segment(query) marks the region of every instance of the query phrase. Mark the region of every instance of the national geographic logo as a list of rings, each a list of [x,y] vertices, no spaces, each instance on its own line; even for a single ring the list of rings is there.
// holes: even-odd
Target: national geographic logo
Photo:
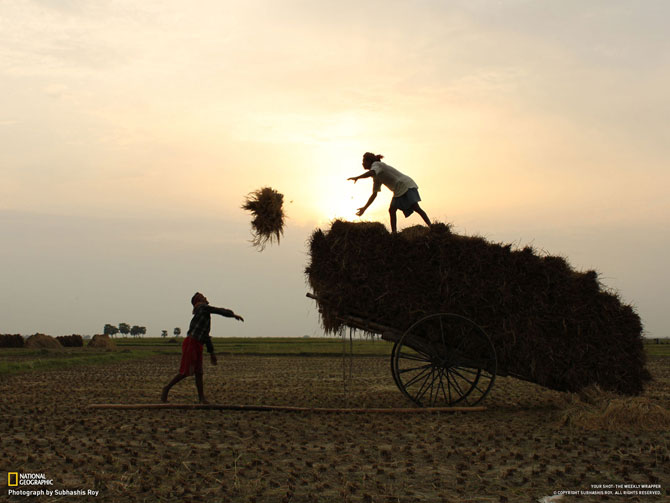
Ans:
[[[8,487],[27,486],[51,486],[54,484],[53,479],[48,478],[44,473],[30,473],[8,472]]]

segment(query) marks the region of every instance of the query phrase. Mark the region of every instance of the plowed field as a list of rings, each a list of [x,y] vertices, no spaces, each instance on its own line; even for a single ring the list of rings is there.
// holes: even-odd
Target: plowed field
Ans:
[[[0,379],[0,437],[3,472],[42,473],[54,482],[49,490],[99,490],[98,496],[9,497],[8,501],[171,501],[384,502],[413,501],[530,502],[558,491],[598,491],[597,485],[621,484],[636,485],[638,494],[622,496],[566,495],[559,501],[666,501],[670,492],[670,432],[643,421],[636,425],[592,429],[564,419],[583,405],[576,397],[512,379],[499,378],[483,404],[489,408],[484,412],[425,414],[377,414],[258,412],[232,412],[208,410],[93,410],[85,408],[92,403],[158,403],[161,388],[178,369],[178,354],[111,364],[17,374]],[[326,407],[411,407],[394,385],[386,357],[355,357],[350,379],[344,380],[342,357],[226,356],[214,367],[205,362],[205,392],[212,403],[283,405]],[[643,396],[654,406],[670,409],[670,357],[651,357],[649,367],[654,379]],[[192,377],[178,384],[171,392],[170,403],[194,403],[197,395]],[[640,494],[642,484],[660,484],[661,496]],[[8,495],[7,475],[2,474],[0,493]]]

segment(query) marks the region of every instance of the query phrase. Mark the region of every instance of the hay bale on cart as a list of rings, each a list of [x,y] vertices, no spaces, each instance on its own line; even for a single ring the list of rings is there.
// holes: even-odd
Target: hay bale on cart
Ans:
[[[593,384],[617,393],[632,395],[639,394],[650,377],[645,367],[641,320],[630,305],[623,303],[617,294],[603,288],[595,271],[577,272],[562,257],[538,255],[531,247],[513,250],[511,245],[492,243],[482,238],[454,234],[446,224],[436,224],[430,227],[411,228],[392,236],[381,223],[354,223],[336,220],[327,231],[316,229],[310,240],[311,261],[306,271],[310,286],[318,300],[322,323],[327,332],[334,333],[347,324],[345,314],[352,314],[404,330],[433,313],[454,313],[471,320],[485,330],[495,348],[498,374],[515,376],[555,390],[574,392]]]

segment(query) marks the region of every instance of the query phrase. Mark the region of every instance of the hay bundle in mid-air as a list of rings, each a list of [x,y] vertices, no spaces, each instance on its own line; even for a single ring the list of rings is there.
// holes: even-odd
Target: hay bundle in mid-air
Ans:
[[[277,191],[269,187],[265,187],[247,194],[242,208],[251,212],[253,219],[251,223],[252,227],[252,244],[257,247],[262,251],[268,243],[275,241],[275,239],[278,244],[283,233],[285,215],[283,211],[283,195]]]

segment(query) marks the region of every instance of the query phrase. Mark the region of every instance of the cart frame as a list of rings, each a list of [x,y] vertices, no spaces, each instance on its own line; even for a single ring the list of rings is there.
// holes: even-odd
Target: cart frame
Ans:
[[[380,335],[383,340],[394,343],[391,355],[391,372],[397,386],[404,395],[418,406],[438,407],[459,405],[474,406],[483,400],[492,388],[497,375],[506,375],[498,366],[495,349],[484,329],[468,318],[454,313],[433,313],[423,317],[404,330],[389,326],[360,314],[337,313],[337,319],[350,328]],[[332,308],[332,302],[307,292],[308,297],[320,304]]]

